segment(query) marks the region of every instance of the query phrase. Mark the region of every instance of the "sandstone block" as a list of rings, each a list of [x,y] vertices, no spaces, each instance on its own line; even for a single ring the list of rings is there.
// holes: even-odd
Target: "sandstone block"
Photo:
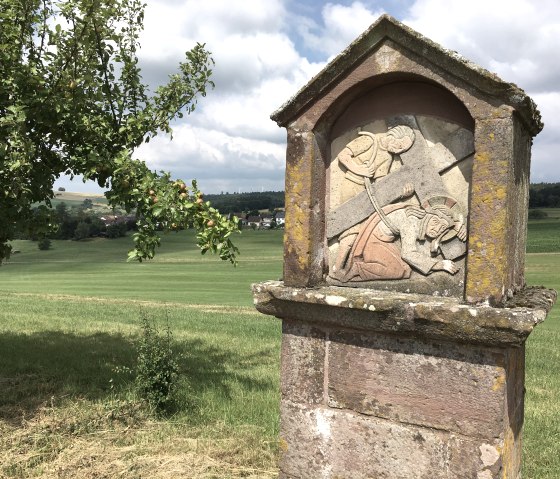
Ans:
[[[283,397],[287,397],[292,401],[304,403],[318,403],[323,400],[325,349],[325,332],[308,325],[296,322],[284,321],[283,326],[281,357],[281,392]]]
[[[280,477],[287,478],[310,479],[322,478],[329,479],[453,479],[498,478],[502,467],[501,444],[499,440],[492,441],[478,440],[442,431],[367,417],[345,410],[335,410],[323,407],[303,407],[283,400],[282,407],[281,449]]]
[[[432,342],[386,336],[369,336],[352,333],[333,334],[329,349],[328,394],[330,407],[350,409],[360,413],[433,428],[446,430],[472,436],[498,437],[504,428],[505,416],[504,389],[506,382],[506,372],[504,368],[504,354],[496,349],[474,348],[470,346]]]

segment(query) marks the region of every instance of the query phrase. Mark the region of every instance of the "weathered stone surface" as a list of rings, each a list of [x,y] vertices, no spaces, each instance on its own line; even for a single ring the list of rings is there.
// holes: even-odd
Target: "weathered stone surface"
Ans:
[[[284,259],[284,281],[288,284],[302,286],[314,284],[322,280],[321,250],[323,242],[322,234],[324,221],[323,217],[318,213],[324,209],[325,195],[324,174],[324,164],[316,161],[319,146],[313,133],[288,130],[288,139],[286,173],[285,226]]]
[[[504,406],[505,364],[504,352],[496,349],[478,348],[464,345],[446,344],[378,335],[369,335],[342,332],[332,335],[329,350],[328,370],[329,405],[400,422],[441,429],[471,436],[499,437],[507,422]]]
[[[512,286],[508,284],[508,272],[509,268],[508,249],[509,237],[508,218],[511,213],[508,207],[508,179],[512,155],[512,121],[508,119],[493,119],[477,122],[475,132],[477,148],[473,167],[472,192],[473,201],[471,205],[470,218],[470,232],[468,246],[468,274],[465,293],[467,300],[472,302],[481,297],[488,296],[498,303],[506,292],[505,288]]]
[[[544,320],[551,304],[542,305],[538,308],[497,308],[486,305],[470,305],[461,303],[458,299],[354,288],[323,287],[311,289],[286,287],[282,282],[271,281],[253,285],[255,306],[261,312],[283,318],[352,329],[359,331],[374,331],[418,338],[436,339],[492,346],[521,346],[535,326]],[[538,295],[538,290],[534,289],[532,293]]]
[[[280,477],[304,479],[324,478],[329,479],[447,479],[487,477],[491,479],[501,477],[502,457],[500,440],[473,439],[443,431],[404,424],[399,424],[381,419],[365,417],[345,410],[335,410],[323,407],[308,407],[282,401],[282,409]]]
[[[518,308],[522,307],[534,309],[542,309],[546,311],[550,311],[557,299],[557,291],[541,286],[529,286],[521,290],[516,291],[514,295],[505,302],[504,307],[509,308]]]
[[[461,278],[465,273],[465,258],[460,258],[454,262],[458,269],[459,280],[457,282],[454,277],[444,272],[439,271],[433,273],[426,277],[412,271],[411,277],[405,283],[401,280],[363,281],[354,283],[350,282],[341,282],[329,276],[326,280],[327,285],[346,287],[361,288],[369,288],[380,291],[396,291],[411,292],[426,295],[435,295],[439,297],[452,297],[461,298],[464,292],[464,283]]]
[[[281,390],[282,396],[301,403],[318,403],[323,401],[325,352],[326,342],[326,333],[309,325],[297,322],[283,321],[281,363]]]
[[[524,417],[524,402],[525,390],[524,386],[525,372],[525,346],[508,350],[505,364],[506,366],[506,399],[508,423],[504,430],[503,455],[503,477],[508,478],[512,477],[515,478],[521,469],[522,457],[522,445],[521,436]]]
[[[277,281],[254,285],[257,309],[284,318],[282,389],[281,427],[281,478],[435,478],[518,479],[521,466],[521,433],[523,418],[525,339],[536,323],[547,314],[556,296],[554,292],[540,288],[529,288],[517,297],[518,303],[536,307],[499,308],[461,304],[457,299],[428,297],[423,295],[331,287],[311,289],[287,288]],[[409,328],[420,319],[417,330]]]

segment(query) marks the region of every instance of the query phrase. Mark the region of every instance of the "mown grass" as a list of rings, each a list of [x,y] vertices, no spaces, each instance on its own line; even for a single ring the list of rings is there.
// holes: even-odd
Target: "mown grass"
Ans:
[[[278,429],[280,321],[255,313],[249,288],[251,282],[280,278],[282,261],[281,231],[247,231],[237,238],[242,254],[236,269],[211,257],[200,257],[189,231],[167,236],[156,260],[141,264],[125,263],[131,239],[55,242],[51,251],[39,251],[33,242],[16,242],[15,247],[20,250],[0,272],[0,477],[113,477],[264,478],[276,476],[276,437]],[[560,470],[560,356],[560,313],[556,307],[544,324],[538,326],[527,342],[526,415],[524,438],[524,479],[556,479]],[[135,396],[130,375],[116,373],[116,367],[133,366],[142,309],[162,326],[168,320],[174,335],[174,346],[181,355],[180,401],[170,419],[153,419]],[[527,282],[560,289],[560,254],[528,254]],[[529,240],[554,235],[555,222],[539,231],[531,221]]]
[[[252,306],[250,283],[268,279],[279,279],[282,273],[282,231],[251,231],[235,237],[242,251],[237,268],[210,255],[202,256],[197,248],[191,230],[166,235],[155,259],[141,264],[126,262],[126,253],[133,246],[130,237],[111,240],[100,238],[84,241],[69,241],[53,240],[51,250],[39,252],[36,243],[26,241],[13,241],[13,247],[21,252],[12,256],[8,263],[0,267],[0,291],[45,293],[130,299],[150,301]]]
[[[529,479],[555,479],[560,477],[560,335],[560,308],[556,304],[545,322],[537,327],[529,337],[526,348],[526,379],[525,416],[523,448],[524,465],[523,477]],[[545,285],[560,292],[560,252],[548,254],[527,254],[526,278],[528,283],[534,285]]]
[[[547,214],[547,218],[536,220],[529,220],[527,244],[527,253],[547,253],[560,252],[560,208],[543,208],[540,210]]]
[[[54,249],[43,253],[31,242],[17,242],[15,246],[21,251],[0,269],[0,462],[0,477],[187,477],[191,478],[272,477],[276,474],[276,439],[278,431],[280,321],[258,314],[252,305],[250,282],[281,275],[281,232],[249,232],[238,238],[244,253],[238,268],[199,255],[188,232],[170,236],[156,261],[142,264],[124,263],[131,239],[82,242],[54,241]],[[117,370],[134,366],[142,310],[162,327],[169,323],[182,374],[175,406],[171,418],[155,420],[134,394],[132,377]]]
[[[277,362],[279,325],[270,318],[264,317],[257,321],[256,312],[242,308],[229,308],[219,311],[199,307],[143,305],[77,300],[70,302],[58,299],[2,294],[3,310],[0,314],[0,355],[5,386],[13,383],[12,379],[22,375],[27,379],[13,388],[5,387],[1,394],[0,411],[16,417],[33,415],[36,408],[50,398],[83,396],[92,399],[102,399],[116,389],[128,397],[132,387],[128,377],[115,371],[117,367],[133,367],[136,353],[134,341],[138,333],[138,318],[142,311],[163,326],[169,322],[175,340],[174,347],[180,358],[183,376],[190,379],[182,392],[188,404],[179,404],[177,417],[196,424],[220,421],[233,426],[248,424],[261,427],[268,437],[274,435],[277,430],[276,418],[270,412],[277,404],[277,374],[272,367]],[[246,399],[242,403],[229,400],[239,395]],[[195,408],[197,415],[181,415]],[[41,305],[39,310],[29,304]]]

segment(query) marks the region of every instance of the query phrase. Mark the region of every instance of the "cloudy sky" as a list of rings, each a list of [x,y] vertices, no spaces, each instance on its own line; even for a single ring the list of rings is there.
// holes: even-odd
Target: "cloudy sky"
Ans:
[[[137,150],[137,156],[146,160],[152,169],[171,171],[174,176],[186,180],[197,178],[201,189],[209,193],[284,190],[285,132],[269,119],[270,114],[292,96],[333,58],[382,14],[387,13],[447,48],[451,49],[524,89],[537,102],[546,127],[534,140],[531,174],[531,182],[560,181],[560,44],[560,2],[553,0],[365,0],[358,1],[344,0],[330,2],[308,0],[147,0],[146,18],[140,58],[145,81],[154,86],[163,83],[185,54],[197,41],[206,44],[215,61],[213,77],[215,88],[199,103],[196,112],[175,123],[173,142],[164,136]],[[57,184],[73,191],[99,191],[95,184],[60,179]]]

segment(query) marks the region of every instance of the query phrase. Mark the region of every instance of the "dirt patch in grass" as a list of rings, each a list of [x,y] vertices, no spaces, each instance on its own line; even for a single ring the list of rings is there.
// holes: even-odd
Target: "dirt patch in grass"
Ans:
[[[55,405],[44,405],[35,417],[28,421],[23,418],[19,426],[0,420],[0,478],[97,478],[190,478],[194,479],[241,478],[263,479],[276,477],[276,445],[262,441],[262,434],[253,428],[231,428],[218,424],[198,428],[168,420],[156,420],[151,417],[142,403],[115,400],[97,404],[80,399]]]

